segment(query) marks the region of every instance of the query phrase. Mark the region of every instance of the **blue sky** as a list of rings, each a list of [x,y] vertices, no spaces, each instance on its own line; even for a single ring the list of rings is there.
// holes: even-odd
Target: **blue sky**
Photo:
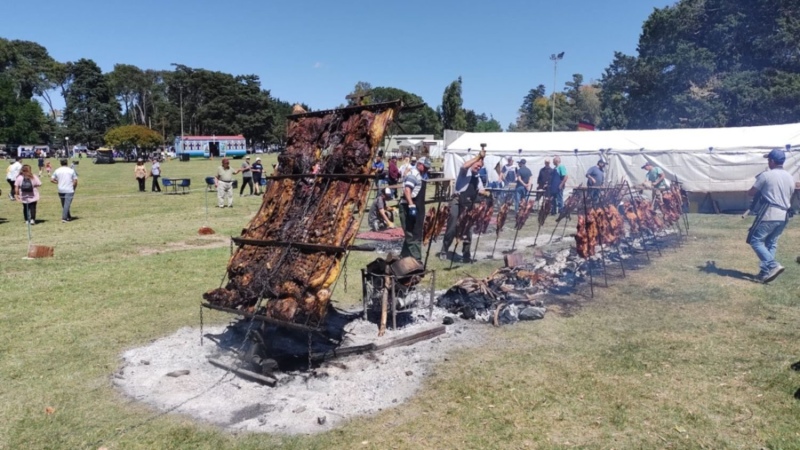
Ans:
[[[585,80],[598,79],[611,61],[615,50],[634,55],[643,22],[653,10],[675,3],[671,0],[547,1],[502,0],[493,2],[421,1],[290,1],[254,0],[197,1],[143,0],[135,2],[88,0],[58,1],[42,0],[31,2],[14,2],[13,8],[5,8],[0,36],[10,39],[32,40],[45,46],[56,60],[69,61],[83,57],[95,60],[105,72],[119,62],[155,69],[171,69],[170,62],[236,74],[257,74],[274,96],[291,102],[304,101],[316,110],[337,107],[358,81],[366,81],[375,86],[391,86],[418,94],[434,108],[441,103],[444,87],[461,75],[465,108],[493,115],[505,127],[514,120],[524,95],[539,83],[553,89],[553,65],[548,56],[562,51],[566,53],[558,68],[557,90],[575,73],[583,73]]]

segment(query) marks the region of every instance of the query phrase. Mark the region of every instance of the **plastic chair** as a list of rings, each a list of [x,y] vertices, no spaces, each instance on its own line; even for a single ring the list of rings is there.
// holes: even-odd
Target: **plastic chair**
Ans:
[[[177,186],[180,187],[182,189],[182,193],[184,194],[187,193],[187,188],[189,188],[191,183],[191,180],[189,179],[183,179],[179,182],[181,183]]]
[[[169,194],[171,190],[175,191],[175,186],[171,179],[167,178],[162,178],[162,182],[165,192],[165,194]]]
[[[216,178],[208,176],[210,177],[205,177],[205,182],[207,186],[207,190],[211,191],[215,190],[215,179]]]

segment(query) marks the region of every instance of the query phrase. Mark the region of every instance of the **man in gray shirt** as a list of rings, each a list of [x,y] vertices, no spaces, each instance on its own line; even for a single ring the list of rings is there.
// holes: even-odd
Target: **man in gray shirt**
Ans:
[[[241,168],[237,171],[242,174],[242,185],[240,189],[240,197],[243,195],[245,187],[249,185],[249,195],[253,196],[253,190],[252,167],[250,164],[250,157],[246,155],[245,160],[241,165]]]
[[[788,212],[791,207],[791,198],[794,191],[795,183],[791,175],[784,170],[785,154],[781,149],[774,149],[766,156],[770,170],[762,173],[757,177],[754,186],[748,191],[748,195],[753,196],[760,194],[760,205],[757,209],[758,214],[748,235],[748,242],[754,250],[760,261],[759,281],[766,283],[771,282],[784,271],[784,267],[779,264],[775,258],[777,247],[777,242],[787,223],[789,216]]]

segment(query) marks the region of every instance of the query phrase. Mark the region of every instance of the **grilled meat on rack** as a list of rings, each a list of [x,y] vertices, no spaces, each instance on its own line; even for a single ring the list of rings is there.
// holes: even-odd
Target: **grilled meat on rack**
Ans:
[[[496,233],[499,237],[500,232],[502,231],[505,224],[510,206],[511,204],[506,202],[500,207],[497,215],[496,224]]]

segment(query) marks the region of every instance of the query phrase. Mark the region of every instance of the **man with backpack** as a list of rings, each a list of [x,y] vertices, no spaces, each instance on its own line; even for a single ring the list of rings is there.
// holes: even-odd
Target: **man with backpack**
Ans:
[[[25,222],[34,225],[36,220],[36,208],[39,197],[39,193],[37,188],[42,185],[39,179],[33,172],[30,165],[24,164],[15,182],[15,193],[16,200],[22,204],[23,208],[23,215]]]

